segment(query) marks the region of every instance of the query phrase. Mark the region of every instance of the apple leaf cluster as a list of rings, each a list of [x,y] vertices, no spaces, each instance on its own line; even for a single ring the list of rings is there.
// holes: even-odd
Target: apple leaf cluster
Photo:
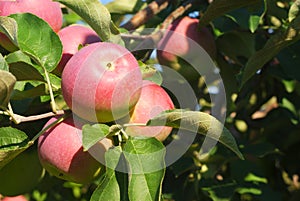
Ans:
[[[46,10],[44,5],[41,13],[25,0],[0,2],[0,198],[26,194],[26,199],[43,201],[52,200],[126,200],[130,201],[185,200],[299,200],[299,188],[299,116],[300,112],[299,69],[299,1],[280,0],[216,0],[212,1],[192,0],[173,1],[167,0],[140,1],[116,0],[104,5],[98,0],[41,0],[36,2],[50,3]],[[82,26],[93,40],[76,44],[73,53],[65,52],[65,46],[72,37],[72,33],[63,39],[62,29]],[[204,56],[210,57],[210,61],[196,62]],[[159,130],[165,134],[153,136],[152,132]],[[122,68],[128,75],[117,77]],[[61,66],[63,56],[69,57]],[[73,34],[79,42],[80,35]],[[22,5],[17,13],[18,2]]]

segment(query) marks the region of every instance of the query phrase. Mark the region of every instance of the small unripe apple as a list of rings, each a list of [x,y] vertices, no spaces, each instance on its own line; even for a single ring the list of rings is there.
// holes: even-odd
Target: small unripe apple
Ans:
[[[148,123],[146,122],[160,113],[166,110],[174,109],[174,105],[170,97],[166,91],[160,86],[150,81],[144,80],[143,83],[140,97],[131,114],[129,123]],[[155,137],[161,141],[165,140],[172,131],[172,127],[160,126],[152,126],[148,127],[142,126],[130,126],[126,128],[126,134],[133,136],[140,136]]]
[[[2,199],[0,200],[5,201],[28,201],[26,197],[23,195],[17,195],[19,196],[9,197],[5,197]]]
[[[62,72],[65,66],[68,61],[79,49],[88,44],[89,44],[101,41],[99,37],[95,31],[92,28],[85,26],[77,24],[78,25],[70,25],[62,29],[57,33],[62,43],[63,47],[62,57],[60,62],[55,70],[55,74],[61,75]]]
[[[68,62],[65,67],[62,74],[62,88],[63,96],[67,104],[75,114],[82,118],[92,122],[109,122],[123,117],[132,109],[138,100],[142,83],[142,75],[137,61],[133,55],[125,48],[117,44],[105,42],[97,42],[84,47],[74,54]]]
[[[84,152],[83,149],[81,136],[82,132],[81,128],[76,127],[73,118],[70,117],[48,130],[42,135],[38,138],[38,153],[40,161],[42,165],[50,174],[62,179],[78,183],[86,183],[90,182],[99,175],[100,172],[103,165],[96,160],[88,151]],[[112,145],[111,141],[105,138],[96,144],[95,147],[98,151],[98,155],[100,161],[104,161],[104,154],[107,149]],[[57,117],[53,117],[46,123],[45,127],[57,120]]]
[[[205,58],[205,55],[200,55],[201,53],[197,47],[197,43],[205,50],[213,60],[216,56],[216,47],[213,35],[211,33],[208,28],[204,27],[200,29],[198,26],[199,20],[185,16],[187,17],[180,18],[174,21],[167,29],[165,34],[158,44],[157,49],[157,58],[160,64],[170,67],[176,70],[180,73],[185,77],[189,79],[195,79],[199,78],[199,74],[190,63],[194,63],[201,65],[201,62],[197,61],[200,59]],[[201,68],[205,68],[205,66],[196,66]]]
[[[51,0],[14,0],[8,1],[10,0],[6,0],[4,1],[0,1],[0,16],[8,16],[12,14],[19,13],[31,13],[41,18],[47,22],[52,28],[55,32],[57,32],[61,29],[63,21],[63,15],[61,10],[60,5],[58,2],[54,2]],[[13,51],[17,49],[15,45],[2,33],[0,35],[0,45],[6,49],[10,51]]]

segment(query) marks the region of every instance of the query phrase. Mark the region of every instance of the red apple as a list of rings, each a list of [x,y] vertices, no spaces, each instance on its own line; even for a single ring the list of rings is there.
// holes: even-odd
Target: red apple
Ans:
[[[20,13],[24,13],[28,12],[33,14],[41,18],[47,22],[48,22],[55,32],[59,31],[62,25],[63,19],[62,12],[60,6],[60,4],[51,0],[17,0],[13,1],[0,1],[0,16],[7,16],[11,14]]]
[[[93,148],[97,150],[98,156],[97,160],[88,152],[83,151],[81,136],[82,132],[81,128],[75,127],[73,118],[68,118],[54,127],[48,130],[42,135],[38,138],[38,152],[40,161],[43,167],[51,174],[59,178],[70,181],[78,183],[87,183],[93,180],[97,176],[98,176],[103,165],[96,160],[104,161],[104,154],[107,149],[112,145],[111,141],[105,138],[95,145]],[[46,123],[45,127],[58,119],[54,116]]]
[[[193,66],[190,66],[189,62],[193,61],[198,60],[203,56],[197,47],[197,43],[214,59],[216,56],[216,47],[213,35],[211,33],[206,27],[199,29],[198,26],[199,20],[191,18],[186,16],[182,18],[175,20],[167,29],[165,34],[158,44],[157,49],[157,58],[160,64],[170,67],[178,71],[187,78],[191,79],[191,77],[199,78],[199,73],[195,70]],[[202,65],[198,61],[197,64]],[[183,60],[188,58],[188,61]]]
[[[55,74],[61,75],[62,72],[66,64],[71,57],[82,47],[92,43],[99,42],[101,41],[99,37],[96,32],[92,29],[86,26],[80,25],[71,25],[66,27],[65,27],[58,32],[58,36],[59,36],[63,46],[62,58],[60,62],[55,70]]]
[[[28,201],[26,197],[23,195],[17,195],[19,196],[9,197],[5,197],[2,199],[0,200],[5,201]]]
[[[165,90],[161,86],[149,81],[145,80],[144,79],[140,97],[131,114],[129,123],[146,123],[150,119],[162,112],[166,110],[174,109],[174,105],[171,99]],[[159,140],[162,141],[167,138],[167,137],[171,132],[172,128],[164,126],[147,127],[137,126],[132,126],[125,128],[128,135],[135,136],[140,136],[155,137]]]
[[[126,48],[116,44],[105,42],[101,42],[88,45],[79,50],[67,63],[62,74],[62,88],[63,96],[67,104],[75,114],[84,119],[94,122],[109,122],[123,117],[132,109],[138,100],[142,83],[142,75],[136,59]]]
[[[41,18],[47,22],[49,23],[49,24],[55,32],[58,32],[62,26],[63,20],[63,15],[60,6],[60,4],[51,0],[16,0],[12,1],[6,0],[4,1],[0,1],[0,16],[7,16],[11,14],[20,13],[24,13],[28,12],[33,14]],[[4,47],[6,49],[10,51],[13,51],[17,49],[13,43],[3,34],[1,32],[0,37],[0,45]]]

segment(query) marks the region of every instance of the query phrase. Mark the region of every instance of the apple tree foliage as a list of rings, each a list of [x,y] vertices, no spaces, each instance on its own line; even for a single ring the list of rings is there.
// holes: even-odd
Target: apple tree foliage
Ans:
[[[300,0],[211,0],[155,0],[116,0],[104,5],[96,0],[56,0],[61,3],[64,16],[64,26],[77,23],[83,23],[92,27],[103,40],[126,46],[125,39],[138,40],[142,38],[126,32],[126,21],[133,17],[140,20],[135,29],[158,28],[171,16],[177,17],[188,15],[199,18],[199,26],[206,26],[213,32],[217,47],[217,56],[214,61],[219,70],[225,87],[227,104],[225,125],[208,113],[214,105],[210,101],[209,88],[201,78],[198,85],[194,88],[201,111],[193,111],[182,108],[164,112],[149,121],[146,126],[157,126],[166,125],[174,128],[168,139],[162,143],[153,138],[129,137],[122,135],[122,125],[108,124],[87,124],[83,126],[83,146],[86,151],[103,137],[114,137],[118,143],[111,149],[105,153],[106,170],[102,177],[88,184],[77,184],[57,179],[45,172],[30,191],[20,192],[33,200],[89,200],[93,201],[108,200],[128,200],[132,201],[149,200],[215,200],[300,200],[300,167],[299,162],[300,128],[299,124],[300,106],[300,60],[299,56],[300,22],[299,12]],[[11,53],[1,47],[0,62],[0,171],[21,155],[36,148],[36,139],[45,131],[43,127],[51,115],[64,111],[67,116],[68,112],[61,93],[61,78],[52,73],[59,62],[62,54],[62,46],[58,36],[45,21],[29,13],[0,17],[0,29],[19,49]],[[165,155],[165,147],[173,140],[177,140],[176,134],[179,129],[191,132],[198,133],[186,152],[175,162],[167,166],[164,161]],[[158,62],[150,56],[148,51],[135,52],[144,76],[158,83],[164,82],[160,73],[148,67]],[[201,146],[205,138],[218,141],[217,145],[204,155]],[[121,163],[129,169],[128,173],[117,171]],[[150,7],[153,12],[150,17],[141,14],[140,10],[149,11]],[[15,182],[27,182],[18,177]],[[154,154],[154,158],[144,156],[148,154]],[[129,172],[139,172],[134,175]]]

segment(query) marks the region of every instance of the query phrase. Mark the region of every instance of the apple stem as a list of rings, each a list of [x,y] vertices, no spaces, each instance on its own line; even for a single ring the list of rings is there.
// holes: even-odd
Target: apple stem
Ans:
[[[39,137],[40,136],[46,131],[50,128],[54,127],[55,126],[60,123],[68,117],[69,117],[71,113],[66,113],[60,117],[56,120],[44,128],[37,134],[32,138],[33,139],[28,142],[30,143],[34,143]]]
[[[52,87],[50,80],[49,75],[46,69],[43,67],[44,69],[46,80],[49,90],[50,97],[51,101],[50,103],[52,110],[55,114],[57,113],[56,104],[54,98]]]

